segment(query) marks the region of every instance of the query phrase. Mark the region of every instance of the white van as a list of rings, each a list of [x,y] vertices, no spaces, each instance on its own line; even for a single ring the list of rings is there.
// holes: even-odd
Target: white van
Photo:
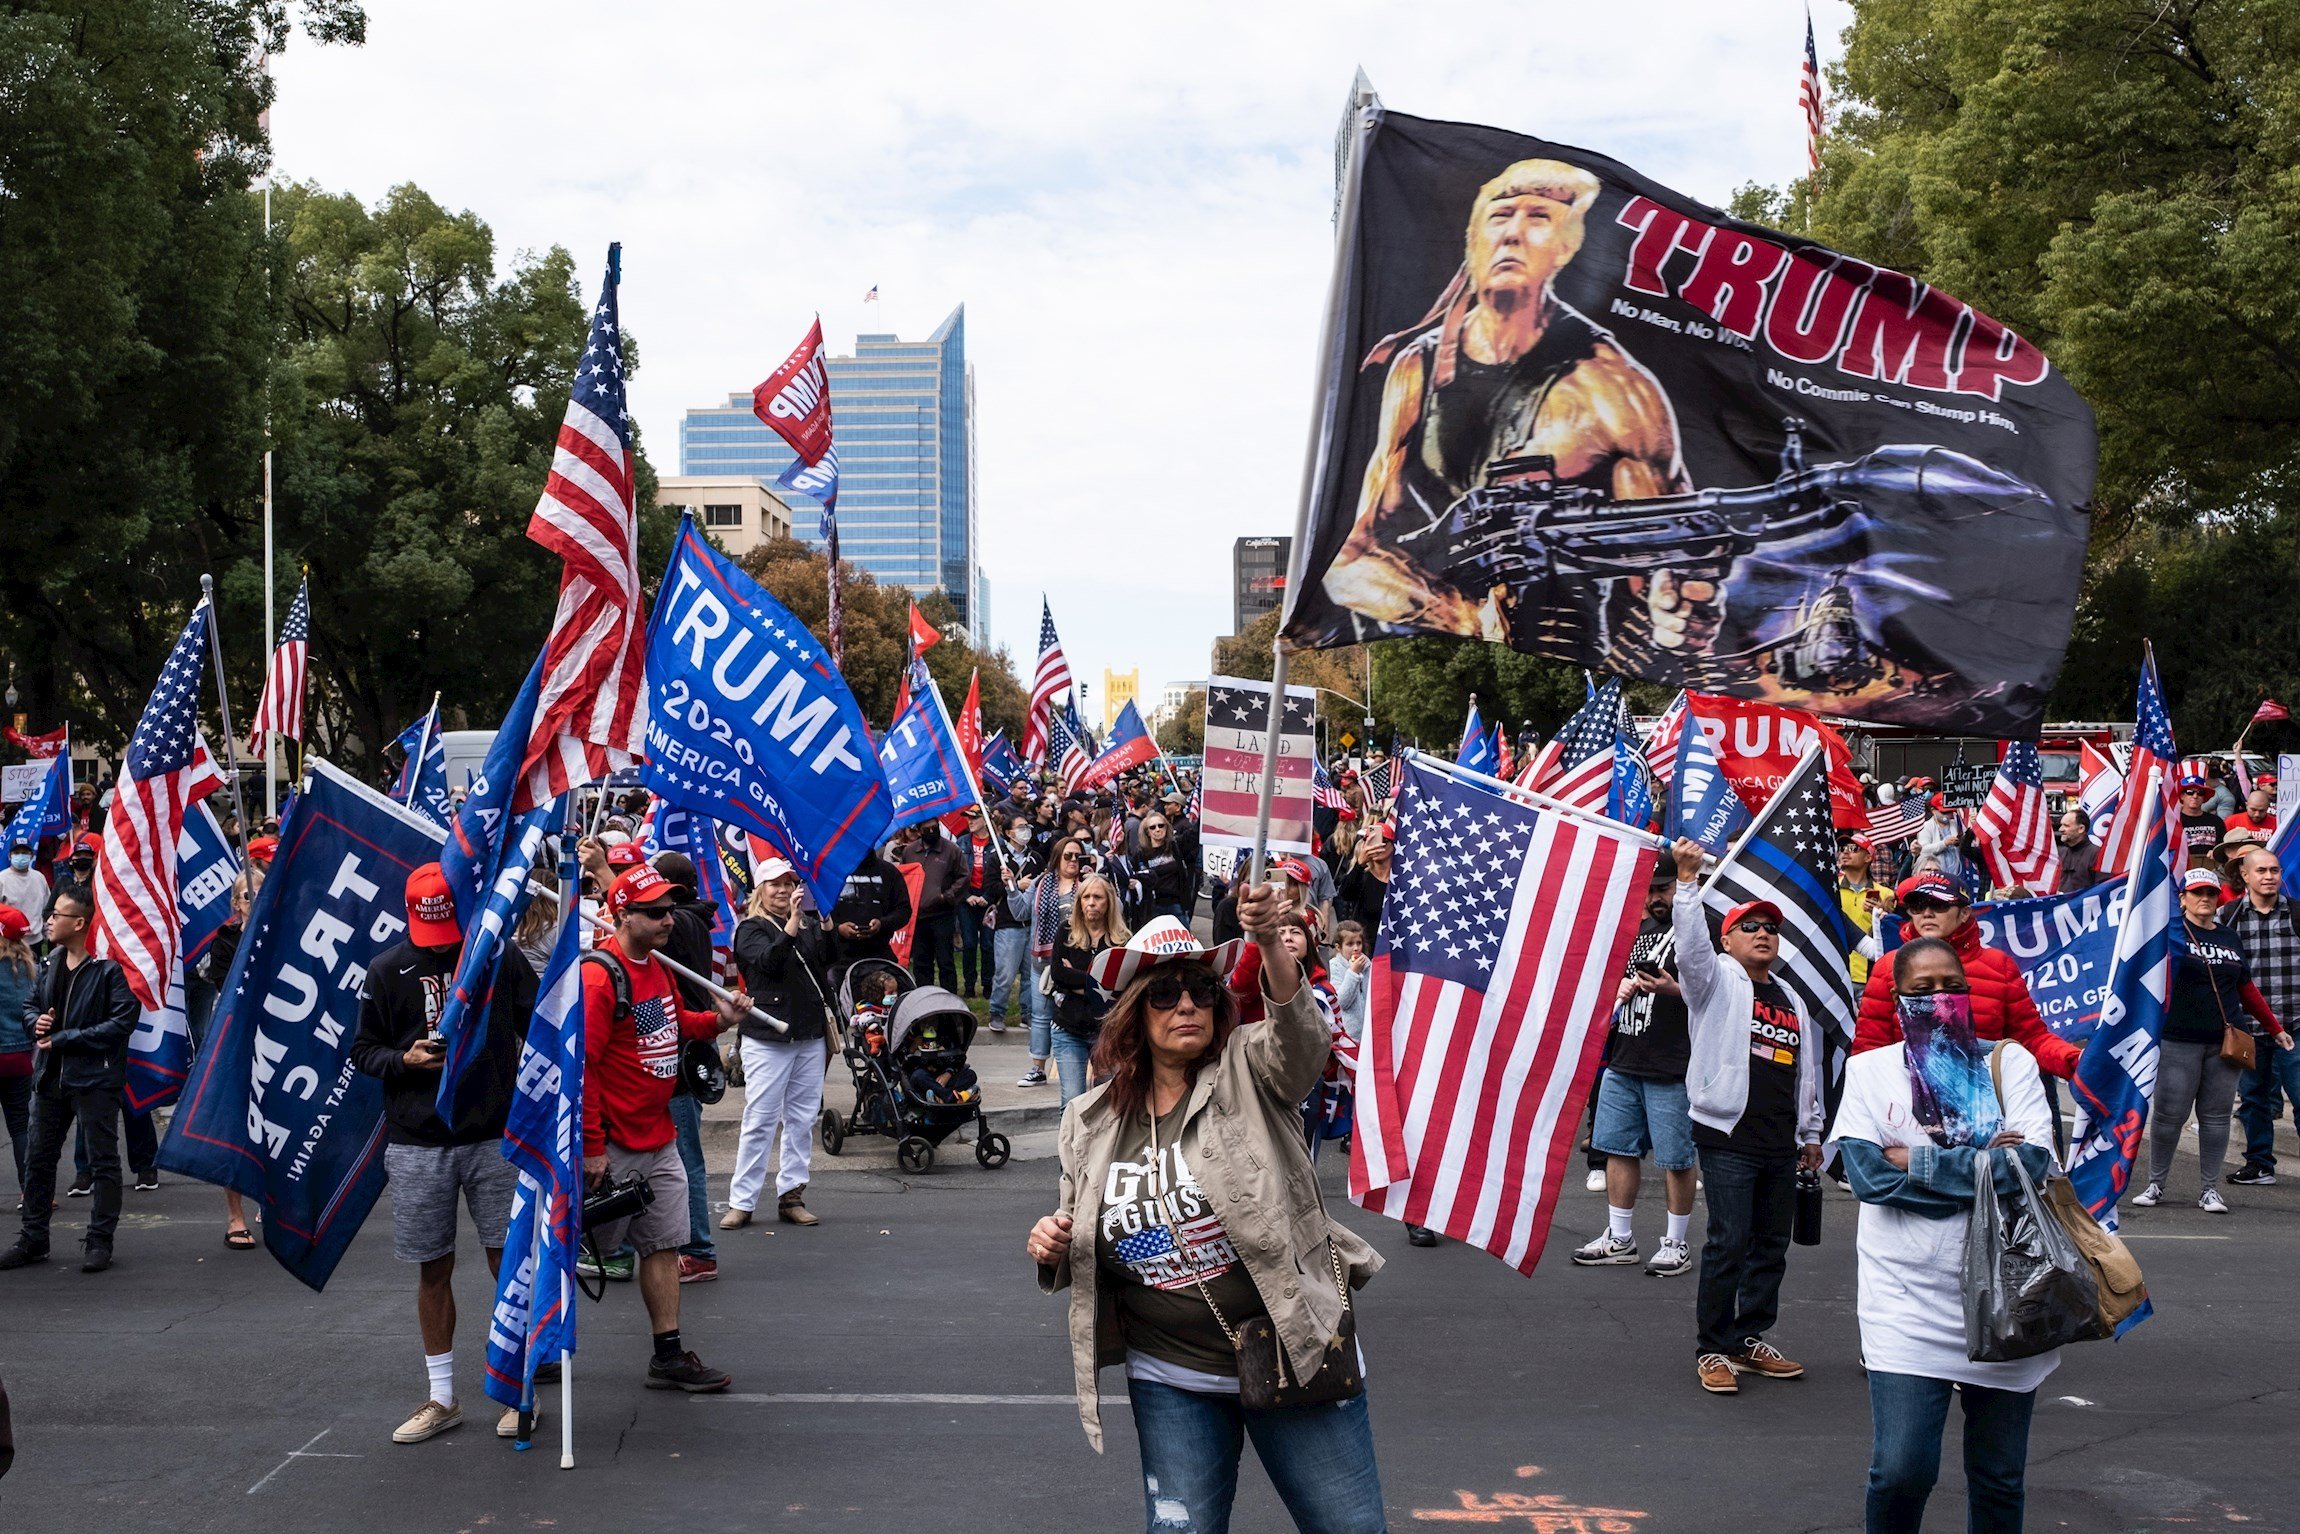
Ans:
[[[450,730],[441,733],[441,742],[446,758],[446,783],[450,792],[467,790],[472,779],[480,773],[497,734],[495,730]]]

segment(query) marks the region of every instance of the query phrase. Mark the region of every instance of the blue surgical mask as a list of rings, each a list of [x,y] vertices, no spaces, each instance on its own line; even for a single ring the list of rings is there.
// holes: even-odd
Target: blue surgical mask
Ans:
[[[12,868],[18,871],[28,870],[32,867],[34,860],[33,854],[28,851],[11,852],[10,859],[10,864]]]

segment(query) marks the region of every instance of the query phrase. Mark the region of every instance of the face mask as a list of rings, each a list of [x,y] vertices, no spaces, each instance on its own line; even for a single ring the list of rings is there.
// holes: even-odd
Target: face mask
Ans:
[[[12,868],[18,871],[27,870],[32,867],[34,860],[33,855],[28,852],[13,852],[10,857],[10,863]]]
[[[1994,1137],[2002,1121],[1988,1067],[1988,1052],[1976,1038],[1968,993],[1943,991],[1924,995],[1900,995],[1895,999],[1903,1033],[1914,1117],[1935,1143],[1944,1147],[1981,1145]]]

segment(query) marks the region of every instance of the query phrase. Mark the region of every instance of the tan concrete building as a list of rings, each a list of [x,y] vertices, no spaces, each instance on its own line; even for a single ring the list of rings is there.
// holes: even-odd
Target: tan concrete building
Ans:
[[[714,537],[737,558],[774,538],[792,536],[792,513],[767,480],[754,476],[732,475],[724,476],[668,476],[659,478],[659,505],[691,512],[700,526]]]
[[[1106,733],[1113,728],[1119,713],[1127,703],[1137,701],[1140,688],[1139,668],[1122,674],[1105,668],[1103,675],[1103,698],[1102,729]]]

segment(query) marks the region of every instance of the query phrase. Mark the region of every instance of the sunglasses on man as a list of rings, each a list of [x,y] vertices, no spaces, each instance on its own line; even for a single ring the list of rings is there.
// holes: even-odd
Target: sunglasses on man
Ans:
[[[1210,974],[1186,978],[1178,975],[1162,974],[1153,977],[1146,985],[1144,995],[1149,1006],[1160,1011],[1171,1011],[1178,1007],[1185,992],[1200,1011],[1211,1011],[1215,1006],[1222,988],[1220,982]]]
[[[1779,923],[1758,918],[1746,918],[1736,924],[1736,930],[1745,934],[1764,934],[1777,936],[1780,930]]]

